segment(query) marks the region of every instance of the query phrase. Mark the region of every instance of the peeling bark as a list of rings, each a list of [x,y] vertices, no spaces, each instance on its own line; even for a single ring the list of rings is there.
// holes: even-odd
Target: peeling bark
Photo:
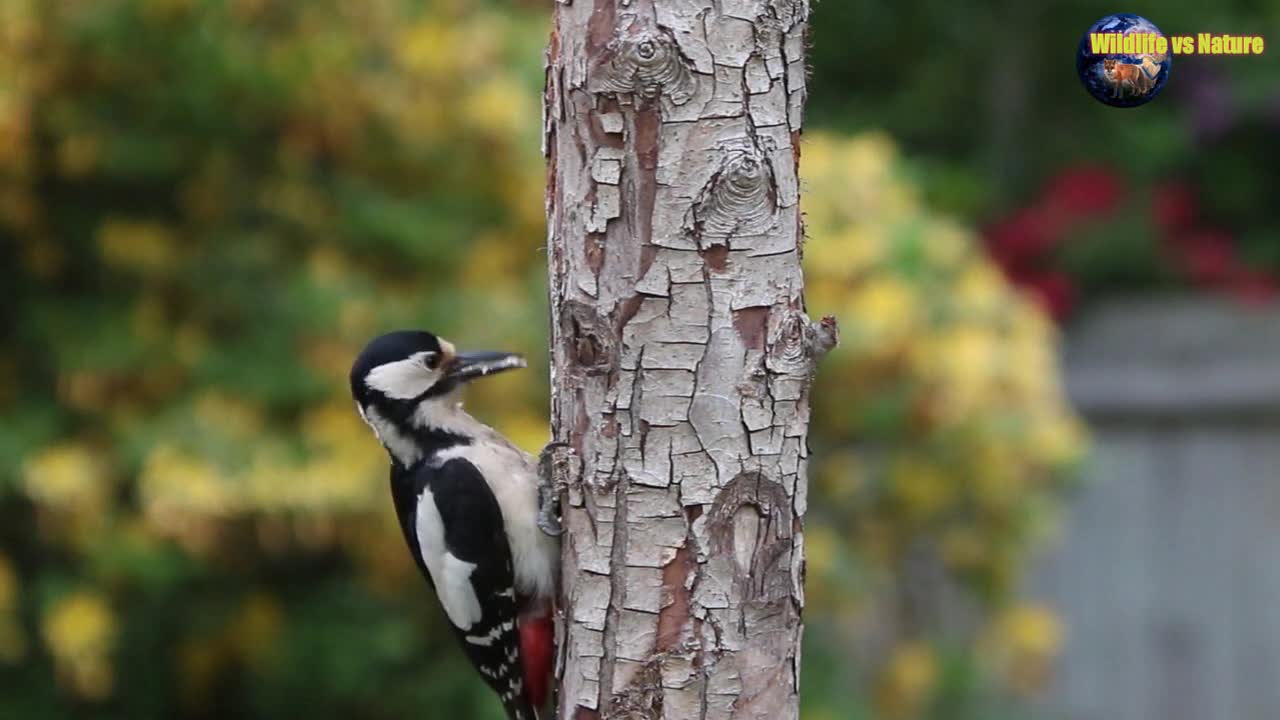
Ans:
[[[560,0],[548,53],[545,110],[552,331],[552,416],[555,438],[572,448],[573,462],[556,463],[565,529],[559,663],[559,718],[767,718],[797,718],[801,622],[809,385],[815,362],[836,340],[833,320],[811,325],[804,311],[796,148],[805,93],[804,54],[808,3],[799,0]]]

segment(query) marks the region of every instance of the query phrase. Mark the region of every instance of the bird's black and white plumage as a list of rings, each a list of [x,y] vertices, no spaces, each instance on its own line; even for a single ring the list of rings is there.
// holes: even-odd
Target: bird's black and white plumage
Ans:
[[[358,410],[391,456],[391,494],[403,532],[415,562],[434,588],[443,610],[469,660],[499,696],[511,720],[534,720],[545,695],[551,656],[551,609],[559,550],[557,540],[540,529],[538,473],[534,460],[495,431],[464,412],[458,397],[459,387],[469,380],[524,365],[522,357],[506,353],[457,353],[451,344],[423,331],[400,331],[372,340],[355,362],[349,378]]]

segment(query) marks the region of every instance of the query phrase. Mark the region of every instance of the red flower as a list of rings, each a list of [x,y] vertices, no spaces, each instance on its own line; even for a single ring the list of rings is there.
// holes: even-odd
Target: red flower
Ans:
[[[1227,291],[1240,300],[1252,304],[1259,304],[1268,302],[1276,298],[1280,290],[1280,286],[1277,282],[1276,278],[1260,272],[1244,268],[1240,268],[1227,279]]]
[[[1197,208],[1194,193],[1190,186],[1182,182],[1171,182],[1157,186],[1153,191],[1151,201],[1152,216],[1156,225],[1167,233],[1174,233],[1190,226],[1196,220]]]
[[[1224,232],[1209,230],[1195,233],[1180,241],[1179,256],[1180,264],[1190,279],[1194,282],[1210,285],[1218,285],[1228,280],[1239,272],[1231,237]]]
[[[1079,215],[1096,216],[1109,213],[1116,208],[1121,190],[1120,182],[1114,174],[1104,168],[1092,166],[1083,166],[1067,169],[1058,174],[1048,185],[1042,200],[1046,207],[1065,212],[1069,216]]]
[[[1055,271],[1046,271],[1018,280],[1019,284],[1028,290],[1040,303],[1045,310],[1057,321],[1061,321],[1069,315],[1076,302],[1076,291],[1070,280],[1065,274]]]
[[[986,233],[988,245],[997,262],[1008,271],[1023,267],[1042,258],[1057,245],[1061,237],[1061,227],[1047,214],[1036,208],[1027,208],[989,228]]]

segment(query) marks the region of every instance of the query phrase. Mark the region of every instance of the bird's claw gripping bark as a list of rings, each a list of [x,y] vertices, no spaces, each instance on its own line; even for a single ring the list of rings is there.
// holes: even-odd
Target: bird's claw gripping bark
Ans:
[[[568,443],[552,442],[544,447],[539,456],[539,510],[537,524],[541,531],[550,536],[560,536],[564,531],[560,516],[560,496],[562,488],[564,473],[559,470],[573,452]]]

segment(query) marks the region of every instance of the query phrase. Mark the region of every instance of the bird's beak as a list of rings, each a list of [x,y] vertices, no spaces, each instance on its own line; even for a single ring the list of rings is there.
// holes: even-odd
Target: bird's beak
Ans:
[[[476,378],[493,374],[507,370],[526,367],[527,363],[522,356],[512,353],[488,351],[458,353],[452,358],[446,373],[446,377],[457,382],[466,382]]]

